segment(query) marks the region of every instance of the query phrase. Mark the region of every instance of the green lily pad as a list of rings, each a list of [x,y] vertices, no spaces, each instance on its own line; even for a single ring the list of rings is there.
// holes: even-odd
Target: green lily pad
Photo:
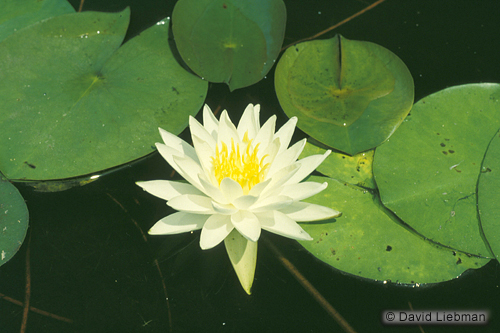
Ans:
[[[229,85],[230,90],[246,87],[259,81],[268,73],[279,53],[283,42],[286,20],[286,9],[282,0],[256,0],[252,1],[238,0],[179,0],[176,4],[172,15],[173,23],[173,32],[179,52],[186,64],[198,75],[211,82],[223,82]]]
[[[413,102],[414,92],[413,80],[409,71],[403,62],[390,51],[374,43],[348,40],[338,34],[333,39],[309,41],[289,47],[277,65],[275,77],[275,89],[282,108],[289,117],[295,116],[299,118],[298,127],[312,137],[324,144],[351,155],[374,148],[386,140],[399,126],[410,110]]]
[[[28,228],[28,209],[22,196],[14,186],[0,176],[0,266],[1,266],[11,259],[19,249],[23,242]]]
[[[77,177],[113,167],[139,158],[155,150],[154,143],[161,140],[157,128],[161,127],[175,134],[179,133],[187,126],[188,116],[198,113],[206,95],[208,84],[180,67],[170,49],[168,39],[169,19],[159,22],[119,48],[125,35],[129,20],[129,9],[119,13],[107,13],[89,12],[61,15],[32,25],[6,38],[0,45],[0,99],[2,106],[0,113],[0,170],[10,179],[44,180]]]
[[[497,132],[490,143],[482,165],[481,173],[479,177],[478,190],[478,208],[482,229],[486,239],[495,257],[499,260],[500,250],[500,162],[500,133]]]
[[[313,237],[313,241],[300,241],[301,245],[319,259],[336,268],[345,272],[362,277],[382,281],[389,281],[407,284],[435,283],[457,278],[467,269],[483,267],[490,259],[476,257],[434,244],[402,225],[392,213],[381,204],[377,195],[353,186],[345,186],[345,183],[325,177],[312,176],[308,180],[318,182],[328,182],[328,188],[305,201],[333,208],[342,212],[342,216],[335,219],[300,224]]]
[[[500,85],[484,83],[452,87],[433,94],[416,103],[410,115],[390,139],[376,150],[373,171],[383,204],[418,232],[436,242],[468,253],[487,257],[492,255],[486,246],[481,235],[477,211],[477,185],[483,159],[491,139],[500,127]]]
[[[376,187],[373,177],[372,168],[374,149],[366,152],[360,153],[353,156],[346,155],[341,153],[333,152],[318,166],[316,170],[324,175],[334,179],[365,188],[375,189]],[[323,155],[327,149],[317,142],[313,140],[309,140],[306,144],[299,158],[301,159],[307,156],[319,154]]]
[[[75,11],[71,4],[65,0],[46,0],[42,1],[38,0],[2,0],[0,4],[0,41],[1,41],[11,34],[21,29],[39,21],[52,17],[68,13],[72,13]]]

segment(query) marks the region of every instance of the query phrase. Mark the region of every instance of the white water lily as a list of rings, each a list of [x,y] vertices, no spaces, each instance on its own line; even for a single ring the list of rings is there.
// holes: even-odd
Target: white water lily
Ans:
[[[300,182],[320,165],[330,152],[297,160],[306,143],[305,138],[288,148],[298,118],[293,117],[275,133],[276,115],[269,118],[261,128],[259,118],[260,106],[248,104],[236,128],[224,109],[218,121],[206,104],[203,110],[203,126],[192,116],[189,121],[193,147],[178,137],[160,128],[160,133],[164,143],[156,143],[157,149],[166,160],[188,183],[164,180],[137,182],[143,189],[156,196],[167,200],[167,204],[178,211],[158,221],[148,232],[153,235],[181,233],[201,229],[200,245],[202,249],[210,249],[224,240],[228,254],[244,289],[249,294],[254,275],[258,240],[262,229],[290,238],[300,240],[313,240],[296,222],[327,219],[339,216],[339,212],[327,207],[300,201],[321,191],[327,187],[327,183]]]

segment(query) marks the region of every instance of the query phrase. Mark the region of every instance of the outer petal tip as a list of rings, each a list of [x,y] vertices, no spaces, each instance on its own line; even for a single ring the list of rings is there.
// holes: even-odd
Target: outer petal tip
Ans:
[[[224,240],[225,246],[232,265],[245,292],[249,295],[251,294],[251,289],[253,284],[257,257],[257,242],[253,242],[248,240],[240,234],[237,230],[234,229]]]
[[[151,235],[159,235],[164,233],[159,232],[157,225],[159,223],[155,223],[155,225],[154,225],[148,230],[148,234]]]

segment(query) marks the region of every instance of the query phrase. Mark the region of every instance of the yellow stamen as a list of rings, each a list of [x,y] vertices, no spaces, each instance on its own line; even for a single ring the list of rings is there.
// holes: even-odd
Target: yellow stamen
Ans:
[[[241,144],[235,144],[233,139],[231,139],[231,150],[229,150],[225,142],[221,142],[221,150],[217,145],[215,155],[211,160],[215,176],[220,186],[221,181],[227,177],[233,179],[241,185],[245,194],[254,186],[263,180],[266,172],[269,167],[269,163],[265,164],[264,160],[268,155],[263,156],[260,160],[257,155],[259,143],[252,149],[251,145],[252,141],[248,139],[248,131],[244,136]]]

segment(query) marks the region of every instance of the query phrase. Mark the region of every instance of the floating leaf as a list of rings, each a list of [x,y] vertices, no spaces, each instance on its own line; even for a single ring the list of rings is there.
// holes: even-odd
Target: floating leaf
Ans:
[[[1,41],[11,34],[21,29],[39,21],[52,17],[68,13],[74,12],[74,9],[68,1],[64,0],[46,0],[42,1],[38,0],[2,0],[0,4],[0,41]]]
[[[284,36],[286,17],[286,9],[282,0],[258,0],[254,1],[236,0],[179,0],[176,4],[172,15],[173,23],[173,32],[179,52],[183,59],[194,72],[205,79],[212,82],[225,82],[231,90],[251,85],[261,80],[271,68],[280,51]]]
[[[381,204],[378,196],[354,186],[347,186],[343,183],[329,178],[312,176],[307,180],[319,182],[328,182],[328,188],[305,201],[333,208],[342,212],[342,216],[332,220],[300,224],[313,237],[314,241],[300,241],[301,245],[319,259],[336,268],[345,272],[370,279],[396,282],[408,284],[435,283],[456,278],[466,270],[472,268],[479,268],[487,263],[489,259],[475,257],[432,243],[403,226],[392,213]]]
[[[288,48],[280,60],[276,69],[275,86],[279,101],[286,114],[290,117],[295,116],[299,118],[298,127],[315,139],[329,146],[352,155],[375,147],[387,139],[401,123],[410,110],[413,102],[414,91],[413,80],[406,66],[396,55],[375,43],[348,40],[337,34],[333,39],[304,42]]]
[[[350,184],[372,189],[376,188],[373,177],[372,171],[372,167],[374,151],[372,150],[352,156],[339,153],[333,152],[318,166],[316,170],[324,175],[337,180],[344,181]],[[299,158],[300,159],[310,155],[323,154],[326,152],[327,148],[319,147],[322,145],[310,139],[306,144]]]
[[[179,133],[186,127],[189,115],[194,115],[202,105],[207,91],[207,83],[187,72],[177,63],[169,47],[168,38],[169,20],[161,21],[128,42],[118,49],[125,35],[129,20],[129,9],[119,13],[107,13],[89,12],[61,15],[33,25],[6,38],[0,45],[0,99],[2,106],[0,113],[0,169],[9,179],[24,179],[41,180],[67,178],[88,174],[134,160],[155,150],[154,143],[160,141],[157,128],[161,127],[175,134]]]
[[[490,143],[482,165],[481,173],[479,177],[478,190],[478,208],[481,224],[485,237],[495,256],[499,261],[500,249],[500,133],[497,132]]]
[[[19,249],[23,242],[28,228],[28,210],[23,198],[16,188],[0,176],[0,266],[2,265],[12,258]]]
[[[491,253],[484,244],[479,227],[476,187],[481,170],[481,165],[490,140],[500,127],[500,84],[471,84],[448,88],[424,98],[415,104],[411,113],[395,134],[385,143],[376,149],[373,171],[383,204],[418,232],[436,242],[468,253],[489,257]]]

